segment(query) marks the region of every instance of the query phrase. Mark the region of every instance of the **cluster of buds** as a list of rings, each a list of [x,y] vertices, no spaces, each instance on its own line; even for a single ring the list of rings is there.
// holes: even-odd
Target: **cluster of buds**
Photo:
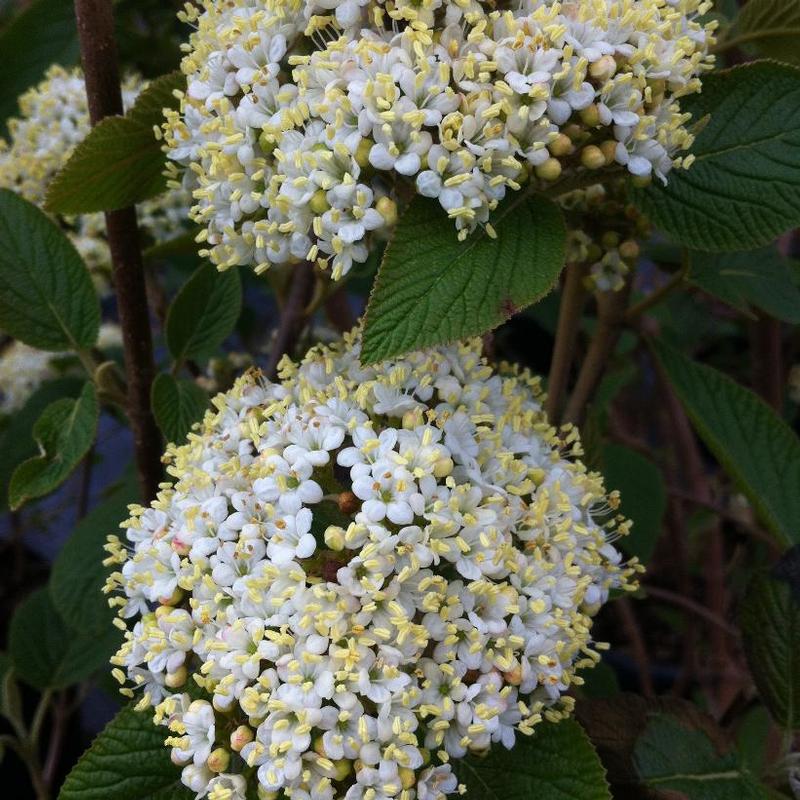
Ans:
[[[200,8],[188,4],[183,17],[195,26],[182,66],[189,82],[179,111],[169,114],[165,132],[173,182],[194,190],[193,219],[203,227],[204,252],[221,268],[250,264],[259,272],[274,264],[314,261],[338,278],[367,257],[371,236],[384,236],[396,219],[398,204],[414,193],[436,199],[463,239],[478,226],[490,226],[491,213],[510,189],[537,188],[585,174],[588,182],[612,169],[662,181],[673,166],[689,166],[691,158],[680,155],[693,141],[679,98],[700,89],[700,76],[711,64],[708,48],[714,24],[697,22],[710,6],[708,0],[531,0],[511,4],[473,0],[435,0],[421,3],[378,0],[202,0]]]
[[[582,682],[578,670],[596,663],[602,645],[591,638],[592,619],[613,589],[631,589],[638,564],[623,562],[613,543],[630,525],[616,513],[619,497],[605,492],[601,476],[582,465],[576,430],[552,428],[544,415],[539,380],[520,370],[494,371],[480,355],[480,341],[444,347],[368,368],[361,365],[358,331],[336,345],[315,347],[298,366],[284,359],[278,383],[269,383],[252,370],[212,401],[214,406],[184,444],[169,446],[165,459],[172,477],[149,507],[132,507],[125,538],[110,536],[107,563],[115,567],[106,586],[127,639],[113,661],[125,694],[140,696],[138,707],[170,730],[167,742],[185,784],[201,798],[274,798],[277,793],[308,800],[437,800],[459,788],[452,761],[496,744],[511,748],[517,736],[570,713],[569,688]]]

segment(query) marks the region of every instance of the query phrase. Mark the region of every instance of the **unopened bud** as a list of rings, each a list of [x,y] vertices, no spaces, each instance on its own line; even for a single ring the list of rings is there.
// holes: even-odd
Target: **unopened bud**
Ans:
[[[548,149],[553,156],[565,156],[570,154],[574,149],[572,141],[568,136],[560,132],[548,146]]]
[[[266,154],[272,153],[276,146],[276,141],[274,135],[263,132],[259,135],[258,144],[262,151]]]
[[[622,258],[629,261],[633,261],[637,259],[640,253],[640,248],[637,242],[633,240],[624,240],[619,246],[619,253]]]
[[[240,752],[245,745],[253,741],[254,737],[252,729],[245,725],[241,725],[234,730],[230,736],[230,743],[231,749],[235,752]]]
[[[224,748],[217,748],[210,754],[206,762],[206,765],[210,771],[217,773],[223,772],[227,770],[230,762],[230,753]]]
[[[589,127],[597,127],[600,123],[600,119],[599,110],[596,104],[593,104],[580,111],[580,119]]]
[[[260,783],[257,787],[257,794],[258,800],[275,800],[278,796],[278,791],[265,789]]]
[[[354,155],[356,161],[360,167],[365,168],[369,167],[369,154],[373,144],[372,140],[368,139],[362,139],[359,144]]]
[[[316,753],[320,756],[324,758],[328,758],[325,748],[322,734],[315,738],[313,742],[313,748]]]
[[[344,780],[352,771],[353,762],[348,759],[341,759],[333,762],[334,766],[334,779],[338,781]]]
[[[632,184],[637,188],[644,188],[650,185],[652,181],[652,176],[648,174],[649,175],[639,175],[633,176],[632,180]]]
[[[615,59],[609,55],[605,55],[590,65],[589,70],[590,76],[600,81],[608,80],[616,72],[617,66]]]
[[[561,175],[562,167],[558,159],[552,157],[549,158],[541,164],[535,167],[535,174],[541,179],[547,181],[554,181]]]
[[[342,513],[349,515],[354,514],[358,511],[361,506],[361,502],[352,491],[346,491],[339,494],[337,501],[339,509]]]
[[[180,587],[176,587],[170,596],[159,598],[159,602],[164,606],[169,607],[175,606],[183,600],[184,596],[184,592]]]
[[[404,767],[400,767],[398,770],[402,788],[406,790],[411,789],[416,783],[416,774],[414,770]]]
[[[323,189],[319,189],[314,193],[308,205],[315,215],[321,215],[330,209],[330,205],[327,200],[326,193]]]
[[[327,547],[331,550],[338,552],[344,549],[345,543],[345,532],[341,527],[330,525],[326,530],[324,534],[324,540]]]
[[[604,248],[609,249],[616,247],[620,243],[620,238],[619,234],[613,231],[606,231],[603,235],[601,239],[601,243]]]
[[[594,170],[605,166],[605,156],[598,146],[588,145],[581,150],[581,163],[588,169]]]
[[[443,478],[449,475],[452,471],[454,467],[454,461],[449,457],[441,458],[437,460],[434,466],[434,476],[437,478]]]
[[[387,226],[392,226],[396,223],[398,215],[396,203],[390,198],[384,195],[383,197],[379,198],[376,204],[376,209],[383,218]]]
[[[606,140],[599,145],[600,149],[605,157],[605,162],[607,166],[612,164],[616,161],[617,143],[615,140]]]
[[[164,680],[166,687],[174,689],[183,686],[186,682],[188,675],[186,667],[182,665],[172,672],[167,673]]]

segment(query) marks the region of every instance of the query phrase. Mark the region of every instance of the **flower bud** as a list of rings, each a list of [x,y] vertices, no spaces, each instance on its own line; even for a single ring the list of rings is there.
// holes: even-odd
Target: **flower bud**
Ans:
[[[616,161],[617,142],[614,140],[606,140],[599,145],[600,149],[605,157],[605,162],[607,166],[612,164]]]
[[[562,169],[561,163],[554,157],[549,158],[541,164],[535,167],[535,172],[538,177],[546,181],[554,181],[561,175]]]
[[[548,149],[553,156],[559,157],[568,155],[572,153],[574,149],[573,143],[569,137],[563,133],[559,133],[548,146]]]
[[[605,157],[600,148],[594,145],[588,145],[581,150],[581,164],[588,169],[594,170],[605,166]]]
[[[240,725],[230,734],[230,747],[235,752],[240,752],[243,747],[254,739],[254,735],[252,729],[245,725]]]
[[[341,759],[333,762],[334,766],[334,779],[338,781],[344,780],[352,771],[353,763],[350,759]]]
[[[652,175],[648,174],[649,175],[638,175],[633,177],[631,181],[634,187],[639,188],[644,188],[648,186],[652,183]]]
[[[615,60],[611,55],[606,55],[601,57],[598,61],[592,63],[589,68],[589,75],[599,81],[606,81],[616,73],[617,65]]]
[[[345,532],[341,527],[330,525],[326,530],[324,534],[324,540],[327,547],[334,551],[338,552],[344,549],[345,543]]]
[[[206,762],[206,765],[210,771],[217,773],[223,772],[227,770],[230,763],[230,753],[224,748],[217,748],[211,752]]]
[[[448,457],[446,458],[441,458],[437,460],[434,466],[434,476],[437,478],[441,478],[445,477],[451,473],[454,467],[454,461]]]
[[[416,783],[416,774],[414,770],[404,767],[400,767],[398,770],[402,788],[406,790],[411,789]]]
[[[376,209],[382,216],[387,226],[392,226],[397,222],[398,214],[397,205],[392,199],[387,196],[380,197],[376,204]]]
[[[186,682],[188,675],[186,667],[182,665],[173,672],[168,673],[165,677],[165,685],[170,688],[174,689],[183,686]]]
[[[360,141],[358,146],[354,155],[356,161],[363,170],[369,166],[369,154],[374,142],[370,139],[365,138]]]
[[[340,493],[337,500],[339,509],[342,513],[349,515],[355,514],[361,508],[361,502],[352,491],[347,491]]]
[[[603,235],[601,239],[601,243],[604,248],[609,249],[616,247],[620,243],[620,238],[619,234],[613,231],[606,231]]]
[[[326,193],[323,189],[318,189],[312,197],[309,203],[310,208],[316,215],[321,215],[330,209],[330,205],[327,200]]]
[[[592,104],[578,113],[583,123],[587,126],[592,128],[600,125],[600,119],[598,106],[596,104]]]
[[[640,248],[637,242],[633,240],[624,240],[619,246],[619,251],[622,258],[629,261],[633,261],[637,259],[640,253]]]

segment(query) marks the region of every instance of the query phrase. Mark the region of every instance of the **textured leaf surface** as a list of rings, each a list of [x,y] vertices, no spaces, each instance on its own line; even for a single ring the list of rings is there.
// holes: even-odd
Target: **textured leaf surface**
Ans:
[[[661,471],[653,462],[632,449],[616,444],[607,444],[603,449],[603,473],[607,490],[620,490],[621,498],[620,512],[633,521],[632,532],[618,543],[627,552],[638,557],[644,563],[648,563],[651,557],[661,530],[663,518],[666,508],[666,491]]]
[[[8,190],[0,189],[0,328],[11,336],[39,349],[58,351],[90,347],[95,344],[100,322],[99,302],[88,272],[75,248],[55,224],[37,208]]]
[[[688,798],[702,798],[706,800],[765,800],[767,796],[757,781],[741,763],[737,754],[731,753],[720,755],[706,735],[700,731],[686,728],[673,717],[662,715],[652,719],[636,743],[634,759],[638,775],[647,786],[654,789],[681,792]]]
[[[149,712],[136,712],[130,705],[122,709],[98,736],[67,777],[58,796],[58,800],[179,800],[193,800],[195,794],[184,788],[179,781],[180,770],[171,761],[164,741],[169,732],[166,728],[157,728],[152,722]]]
[[[166,322],[166,341],[173,358],[179,362],[193,358],[203,358],[213,353],[233,330],[238,319],[241,308],[241,285],[238,272],[234,269],[220,273],[212,264],[206,264],[195,272],[181,289],[170,307]]]
[[[745,650],[751,673],[762,698],[774,717],[784,728],[793,729],[800,727],[800,605],[793,596],[788,582],[766,575],[756,575],[749,585],[741,609],[741,625]]]
[[[76,214],[119,209],[130,206],[159,194],[166,189],[166,179],[163,174],[166,157],[162,150],[162,142],[156,139],[153,128],[163,120],[163,107],[177,107],[178,100],[171,94],[173,90],[181,87],[182,75],[171,73],[152,82],[142,93],[129,113],[124,117],[110,117],[100,122],[77,147],[67,163],[51,183],[47,193],[46,208],[53,213]]]
[[[101,633],[109,630],[114,613],[108,606],[107,597],[101,591],[111,568],[103,566],[102,561],[107,555],[103,548],[109,534],[120,533],[119,524],[128,518],[127,505],[138,500],[137,487],[133,481],[128,481],[117,489],[77,524],[55,561],[49,584],[51,598],[63,617],[68,620],[73,628],[80,631]]]
[[[800,541],[800,493],[796,490],[800,483],[800,440],[788,425],[765,403],[753,393],[714,369],[694,362],[669,346],[655,342],[654,349],[670,381],[700,436],[750,501],[760,518],[784,544]]]
[[[741,43],[751,42],[762,55],[789,63],[800,64],[800,2],[796,0],[748,0],[739,14],[730,38],[740,39]]]
[[[779,234],[800,224],[800,70],[792,66],[770,62],[757,62],[704,76],[702,93],[681,99],[681,108],[692,113],[694,121],[710,114],[708,124],[698,135],[691,151],[697,161],[687,170],[672,170],[666,187],[657,182],[637,195],[640,207],[670,237],[693,249],[709,251],[747,250],[766,244]]]
[[[48,494],[65,480],[87,452],[94,439],[98,418],[98,406],[96,394],[93,384],[87,382],[77,400],[65,398],[58,400],[47,407],[34,426],[33,433],[35,440],[39,443],[42,454],[29,459],[18,466],[12,475],[9,487],[9,503],[12,509],[17,509],[27,501]]]
[[[468,756],[452,763],[460,782],[466,785],[466,800],[590,800],[611,800],[603,767],[588,738],[580,725],[570,719],[557,724],[542,722],[531,737],[519,735],[512,751],[497,744],[486,757]]]
[[[800,324],[800,291],[797,268],[781,256],[773,246],[758,250],[739,253],[720,254],[692,253],[689,279],[694,284],[738,310],[749,313],[752,306],[791,324]]]
[[[367,310],[362,358],[365,363],[372,363],[395,355],[484,333],[543,296],[552,288],[563,265],[565,228],[561,213],[555,204],[543,197],[525,198],[513,195],[493,213],[491,221],[497,233],[497,240],[492,238],[480,227],[462,243],[458,241],[452,224],[435,201],[417,197],[399,221],[393,238],[386,251]]]
[[[158,425],[167,441],[178,442],[183,440],[194,422],[201,420],[209,402],[207,393],[193,381],[177,379],[166,373],[160,373],[152,384],[152,406]]]
[[[79,50],[73,0],[34,0],[0,32],[0,51],[3,55],[3,68],[0,72],[0,129],[3,122],[18,112],[17,99],[22,93],[42,78],[49,65],[58,64],[66,67],[77,62]]]
[[[106,665],[121,639],[121,633],[110,625],[99,635],[95,633],[79,633],[68,626],[52,601],[49,591],[46,587],[31,593],[16,610],[11,621],[9,636],[9,649],[15,673],[19,679],[38,689],[59,689],[84,680]]]
[[[33,437],[33,427],[47,406],[59,399],[66,397],[76,398],[80,393],[83,383],[79,378],[64,378],[44,383],[29,397],[24,406],[12,414],[8,424],[0,436],[0,495],[0,509],[7,504],[9,482],[14,469],[25,460],[36,454],[37,446]]]

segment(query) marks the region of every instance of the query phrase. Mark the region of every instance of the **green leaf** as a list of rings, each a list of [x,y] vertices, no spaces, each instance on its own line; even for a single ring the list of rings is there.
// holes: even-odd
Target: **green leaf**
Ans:
[[[128,480],[77,524],[54,562],[49,585],[51,598],[63,617],[69,620],[72,627],[78,631],[100,633],[108,630],[114,615],[102,590],[106,579],[111,570],[102,563],[106,555],[103,548],[108,535],[117,532],[121,523],[128,518],[127,505],[138,500],[137,488],[134,481]]]
[[[585,800],[611,800],[603,766],[581,726],[570,719],[557,723],[542,722],[531,737],[518,735],[515,746],[510,751],[498,744],[484,757],[469,755],[462,759],[453,761],[453,768],[460,782],[466,785],[465,800]]]
[[[120,632],[112,626],[108,626],[101,636],[96,633],[84,633],[73,630],[60,615],[50,596],[49,590],[45,587],[30,594],[17,609],[11,620],[9,635],[9,649],[15,673],[19,679],[38,689],[60,689],[88,678],[105,665],[122,638]]]
[[[773,410],[756,395],[713,368],[698,364],[665,344],[653,341],[652,346],[682,404],[700,436],[751,503],[757,514],[778,539],[787,544],[800,541],[800,493],[796,490],[800,483],[800,439]]]
[[[188,359],[202,359],[213,353],[233,330],[241,309],[241,285],[238,273],[234,268],[220,273],[212,264],[206,264],[195,272],[181,289],[169,309],[166,322],[166,339],[169,350],[176,362],[180,363]]]
[[[800,64],[800,2],[796,0],[749,0],[742,9],[729,36],[722,42],[735,40],[739,45],[752,43],[762,55],[789,63]]]
[[[762,699],[777,722],[788,730],[800,728],[800,604],[793,598],[789,583],[764,574],[758,574],[750,582],[741,607],[740,618],[745,652],[752,676]]]
[[[436,201],[417,197],[400,220],[384,256],[366,312],[362,359],[366,363],[374,363],[395,355],[484,333],[547,294],[555,283],[564,262],[565,227],[561,212],[555,204],[541,196],[528,198],[517,195],[509,198],[493,213],[491,222],[498,235],[493,240],[482,226],[462,242],[458,240],[451,221],[444,216]]]
[[[652,461],[633,450],[618,444],[606,444],[602,452],[603,473],[607,489],[621,491],[621,513],[634,522],[630,535],[620,540],[620,544],[626,552],[636,556],[644,563],[649,562],[661,531],[663,518],[666,508],[666,491],[661,471]]]
[[[757,62],[704,76],[702,93],[683,98],[680,106],[697,120],[710,114],[709,122],[698,135],[691,151],[696,159],[689,169],[670,171],[667,186],[656,183],[636,194],[638,204],[654,223],[676,241],[694,249],[706,251],[728,251],[752,249],[768,243],[779,234],[800,224],[800,70],[788,65],[771,62]]]
[[[638,775],[647,786],[653,789],[681,792],[688,798],[702,798],[706,800],[764,800],[767,796],[754,777],[741,762],[737,753],[719,754],[708,737],[702,731],[686,728],[671,716],[659,715],[651,720],[637,741],[634,753],[634,759]]]
[[[0,32],[0,51],[3,55],[4,65],[0,75],[0,125],[16,113],[18,96],[43,77],[46,70],[54,63],[67,67],[77,62],[79,51],[73,0],[34,0],[26,9],[15,16]]]
[[[0,436],[0,494],[0,508],[6,504],[8,496],[8,485],[14,469],[26,459],[34,455],[38,451],[33,436],[33,427],[48,405],[57,400],[66,397],[77,398],[83,386],[83,382],[76,378],[62,378],[42,384],[28,399],[23,407],[10,416],[9,423]]]
[[[160,373],[152,384],[151,402],[157,423],[167,441],[176,442],[183,440],[193,424],[203,418],[204,411],[209,405],[208,394],[199,386],[191,380],[177,379],[167,373]]]
[[[700,288],[731,306],[747,314],[751,305],[778,319],[794,324],[800,324],[800,292],[795,267],[778,253],[775,247],[768,247],[761,250],[726,254],[692,253],[689,280]]]
[[[130,704],[120,711],[99,735],[67,776],[57,800],[134,800],[193,800],[195,793],[180,785],[180,770],[170,761],[169,748],[163,743],[169,732],[164,728],[158,728],[152,723],[150,712],[136,712]]]
[[[41,211],[9,190],[0,189],[0,329],[34,348],[56,351],[86,349],[95,345],[100,323],[100,305],[90,277],[78,253],[62,231]]]
[[[9,504],[14,511],[28,500],[43,496],[57,488],[69,475],[88,451],[94,439],[98,418],[98,402],[93,384],[87,382],[77,400],[65,398],[58,400],[47,407],[34,426],[33,434],[43,454],[29,459],[18,466],[12,475],[9,487]]]
[[[114,116],[102,120],[77,147],[65,166],[61,169],[49,186],[45,205],[49,212],[63,214],[79,214],[124,208],[154,197],[166,189],[164,169],[166,159],[161,142],[156,138],[153,128],[163,120],[163,107],[177,107],[178,101],[172,94],[186,80],[178,73],[171,73],[156,80],[144,90],[129,113],[124,117]]]

